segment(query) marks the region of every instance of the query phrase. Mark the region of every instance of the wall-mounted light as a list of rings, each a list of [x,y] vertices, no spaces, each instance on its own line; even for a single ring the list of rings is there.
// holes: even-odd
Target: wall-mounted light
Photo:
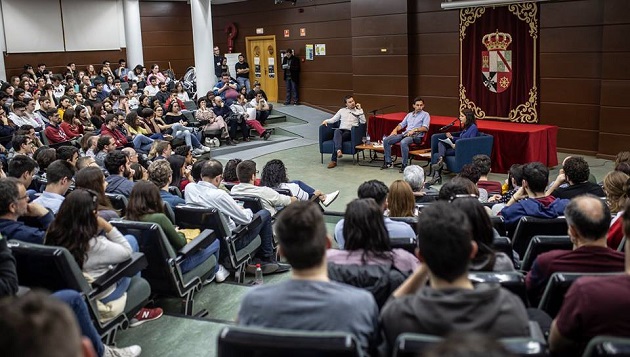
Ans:
[[[527,2],[540,2],[551,1],[549,0],[531,0],[527,1],[505,0],[464,0],[460,1],[449,1],[441,3],[441,8],[445,10],[458,9],[472,7],[482,7],[497,6],[513,4],[517,4]]]

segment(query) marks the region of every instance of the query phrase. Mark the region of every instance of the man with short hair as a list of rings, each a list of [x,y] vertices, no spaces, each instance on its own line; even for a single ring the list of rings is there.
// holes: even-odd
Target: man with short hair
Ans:
[[[340,109],[332,118],[323,121],[322,125],[328,126],[328,124],[332,124],[340,121],[339,127],[334,129],[333,138],[334,146],[331,161],[328,165],[329,170],[337,166],[337,159],[342,157],[342,142],[351,140],[351,128],[366,123],[366,118],[360,104],[356,103],[352,95],[348,95],[344,98],[345,108]]]
[[[286,208],[279,216],[275,228],[279,244],[279,251],[293,267],[292,279],[274,285],[262,285],[249,293],[243,298],[238,316],[238,324],[266,328],[280,328],[294,330],[319,331],[341,331],[350,333],[357,337],[361,347],[366,353],[375,348],[378,340],[378,308],[372,294],[364,290],[330,280],[327,271],[326,249],[330,247],[322,214],[317,205],[310,202],[298,202]]]
[[[31,158],[25,155],[15,155],[9,162],[7,171],[6,172],[7,177],[14,177],[27,188],[31,185],[34,176],[37,172],[38,166],[37,162]],[[36,192],[35,190],[28,190],[29,197],[33,198]]]
[[[70,139],[62,129],[61,130],[60,124],[61,120],[59,114],[56,109],[51,109],[48,113],[49,120],[50,122],[46,128],[44,132],[45,135],[50,144],[54,144],[69,141]]]
[[[568,226],[568,233],[575,249],[570,251],[564,250],[555,250],[541,254],[536,259],[526,277],[526,284],[528,293],[532,302],[540,299],[550,277],[554,272],[587,272],[594,273],[620,271],[624,270],[624,254],[607,247],[607,234],[611,219],[611,214],[607,205],[599,199],[591,195],[575,197],[566,207],[564,211]]]
[[[30,137],[23,135],[15,135],[12,142],[12,147],[8,154],[8,158],[11,159],[15,155],[25,155],[32,158],[34,152],[34,148]]]
[[[299,104],[298,94],[298,90],[300,71],[300,59],[294,56],[294,52],[291,48],[287,49],[285,56],[282,59],[282,68],[284,72],[284,78],[286,86],[286,94],[285,105],[290,105],[292,102],[295,106]]]
[[[413,106],[414,110],[406,115],[402,122],[395,127],[390,134],[383,139],[384,157],[384,163],[380,169],[387,169],[393,166],[391,158],[391,148],[394,144],[399,143],[402,154],[402,165],[400,171],[402,173],[408,164],[409,148],[410,144],[418,144],[422,142],[422,138],[427,134],[430,124],[430,116],[428,112],[424,111],[424,103],[423,98],[417,97],[413,100]],[[398,131],[403,130],[404,127],[404,131],[398,135]]]
[[[258,92],[255,97],[250,103],[252,107],[256,108],[256,117],[255,119],[259,121],[262,125],[266,125],[266,121],[270,114],[270,108],[268,103],[263,97],[261,92]]]
[[[102,101],[98,95],[98,91],[96,87],[92,86],[89,86],[87,90],[88,97],[85,100],[86,104],[92,108],[94,108],[95,104],[103,102]]]
[[[169,162],[163,159],[152,162],[148,167],[149,181],[153,182],[160,190],[160,195],[163,201],[167,203],[172,209],[178,205],[185,205],[186,201],[179,196],[171,194],[168,190],[171,183],[173,172]]]
[[[501,195],[502,190],[502,186],[500,182],[494,181],[489,181],[488,176],[491,170],[491,161],[490,157],[484,154],[479,154],[472,157],[472,165],[477,168],[480,174],[480,177],[477,183],[477,187],[481,189],[482,188],[488,192],[489,196],[495,194]]]
[[[114,151],[107,154],[104,161],[105,167],[109,174],[109,176],[105,179],[108,184],[105,190],[108,193],[121,194],[127,197],[129,197],[133,188],[134,183],[127,178],[131,176],[131,171],[129,159],[125,154],[120,151]]]
[[[219,189],[222,180],[223,168],[222,164],[216,160],[209,160],[201,167],[201,182],[187,184],[185,192],[185,199],[187,204],[194,204],[219,210],[227,220],[228,227],[231,233],[239,225],[249,225],[258,215],[261,219],[261,224],[251,230],[243,237],[235,242],[237,250],[244,247],[260,235],[261,246],[257,253],[257,261],[261,263],[264,274],[283,272],[289,270],[291,266],[276,261],[273,244],[273,235],[270,212],[266,210],[261,210],[254,215],[250,209],[243,209],[226,191]],[[222,244],[220,257],[229,257],[226,247]]]
[[[222,64],[225,57],[220,54],[220,49],[218,46],[214,46],[213,50],[214,58],[214,67],[215,75],[218,82],[221,78],[222,72]]]
[[[239,53],[238,57],[238,61],[235,65],[236,78],[239,88],[246,87],[246,91],[249,92],[251,88],[250,87],[249,73],[250,71],[249,64],[244,61],[244,55]]]
[[[488,333],[495,338],[529,336],[528,316],[525,307],[519,298],[497,284],[472,284],[468,277],[468,271],[471,260],[477,253],[477,244],[472,238],[472,230],[468,218],[464,212],[444,202],[437,202],[424,209],[418,220],[418,246],[416,253],[422,264],[392,295],[381,311],[381,326],[389,346],[393,346],[396,339],[401,333],[415,333],[446,336],[453,332],[467,332],[471,331]],[[426,286],[428,280],[430,285]]]
[[[272,216],[275,216],[277,212],[277,208],[286,206],[298,200],[295,197],[291,196],[282,195],[275,190],[271,188],[263,186],[255,186],[254,183],[256,179],[256,163],[251,160],[244,160],[237,165],[236,172],[240,183],[234,186],[231,190],[231,194],[236,195],[242,195],[259,197],[261,199],[262,207],[266,210],[270,212]]]
[[[54,215],[49,210],[38,204],[33,202],[29,203],[29,196],[24,185],[19,181],[11,176],[6,178],[0,178],[0,234],[9,239],[14,239],[31,243],[43,244],[45,234],[48,227],[54,219]],[[27,225],[23,222],[17,219],[21,217],[34,217],[37,221],[39,227],[32,227]]]
[[[158,93],[160,90],[160,88],[158,84],[158,79],[154,76],[150,76],[149,79],[149,85],[145,86],[144,90],[144,94],[149,97],[155,97]]]
[[[370,180],[361,184],[358,189],[357,194],[359,199],[369,198],[373,198],[378,205],[382,207],[384,213],[387,209],[387,198],[389,191],[388,187],[381,181],[377,180]],[[395,221],[388,217],[384,217],[385,226],[390,237],[398,237],[396,238],[406,237],[416,239],[416,234],[412,228],[407,223],[403,222]],[[340,249],[344,249],[345,241],[343,234],[344,219],[342,219],[335,225],[334,237],[338,244]]]
[[[69,162],[73,167],[76,166],[77,161],[79,157],[79,149],[73,146],[61,146],[56,149],[57,157],[57,159],[63,160]]]
[[[256,94],[260,92],[265,100],[268,102],[268,98],[266,94],[262,88],[260,82],[256,81],[254,83],[254,87],[249,91],[248,92],[246,97],[248,101],[250,101],[255,98]],[[269,104],[270,108],[273,108],[272,104]]]
[[[128,80],[127,76],[129,72],[129,70],[126,66],[126,60],[124,59],[119,59],[118,63],[118,67],[114,72],[115,76],[120,80],[125,82]]]
[[[95,161],[100,167],[104,168],[104,161],[107,154],[116,150],[116,140],[109,135],[102,135],[98,138],[97,145],[97,153],[95,156]]]
[[[587,342],[593,337],[603,335],[609,336],[630,337],[630,320],[626,315],[630,308],[630,254],[625,254],[625,272],[617,276],[603,277],[583,277],[574,282],[566,294],[561,309],[552,324],[549,340],[549,345],[552,352],[567,355],[580,355]],[[627,206],[622,217],[625,236],[630,238],[630,206]],[[625,252],[630,252],[630,240],[626,240]]]
[[[125,147],[128,143],[127,138],[118,128],[118,122],[117,118],[115,114],[108,114],[105,118],[103,124],[101,128],[101,134],[102,136],[106,135],[114,139],[116,144],[116,148],[121,148]]]
[[[215,96],[220,96],[227,104],[229,106],[236,100],[238,96],[237,85],[234,81],[232,81],[228,73],[221,73],[221,80],[214,86],[213,91]]]
[[[159,82],[158,86],[159,90],[155,95],[155,99],[159,100],[159,101],[163,107],[169,98],[170,94],[167,84],[164,82]]]
[[[75,173],[75,166],[68,161],[64,160],[56,160],[49,165],[46,171],[47,184],[43,193],[36,199],[32,202],[39,204],[52,211],[56,216],[62,203],[69,188],[73,183],[73,177]]]
[[[27,104],[21,101],[14,101],[12,105],[13,111],[9,114],[8,118],[12,121],[15,126],[19,127],[23,125],[30,125],[39,127],[39,123],[34,119],[30,119],[26,114]]]
[[[558,198],[571,199],[580,195],[587,194],[591,194],[600,197],[607,197],[602,188],[598,183],[589,182],[590,171],[589,166],[585,159],[579,156],[570,156],[564,160],[562,169],[557,178],[547,190],[546,193]],[[561,187],[565,183],[569,184],[565,187]]]
[[[438,192],[435,188],[425,188],[425,181],[424,170],[420,166],[416,165],[408,165],[403,172],[403,179],[411,186],[414,196],[416,203],[423,203],[432,202],[437,200]]]
[[[48,112],[52,109],[54,108],[52,104],[51,99],[45,96],[40,96],[38,102],[39,100],[40,109],[36,110],[35,112],[35,116],[44,123],[46,124],[50,123],[49,116]]]
[[[565,208],[570,201],[566,199],[558,199],[553,196],[545,194],[545,188],[548,182],[549,172],[548,168],[540,162],[534,162],[524,165],[523,170],[523,179],[521,187],[506,204],[500,213],[504,220],[506,227],[509,231],[513,231],[521,218],[524,216],[531,216],[539,218],[555,218],[562,215]]]

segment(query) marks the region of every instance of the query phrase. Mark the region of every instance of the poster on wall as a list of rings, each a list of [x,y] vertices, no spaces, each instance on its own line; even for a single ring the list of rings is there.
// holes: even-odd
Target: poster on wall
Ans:
[[[306,44],[305,50],[305,54],[306,60],[311,60],[311,62],[314,58],[314,45],[312,44]]]
[[[316,44],[315,47],[315,55],[319,56],[323,56],[326,55],[326,45],[324,44]]]
[[[268,60],[268,72],[269,78],[275,78],[275,58],[271,57],[269,57]]]
[[[255,76],[256,78],[260,78],[261,76],[261,70],[260,61],[260,57],[254,57],[254,66]]]

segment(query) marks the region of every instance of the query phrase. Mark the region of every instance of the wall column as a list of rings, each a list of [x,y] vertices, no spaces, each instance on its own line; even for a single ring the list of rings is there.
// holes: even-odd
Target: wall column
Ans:
[[[127,67],[132,69],[139,64],[144,65],[140,15],[139,0],[123,0],[123,8],[124,26],[127,60]]]
[[[5,66],[4,53],[6,50],[5,35],[4,22],[0,21],[0,80],[2,80],[7,81],[7,77],[6,70]],[[3,19],[3,15],[1,7],[0,8],[0,20],[2,20]]]
[[[193,43],[197,88],[198,97],[203,96],[214,87],[216,80],[214,72],[213,59],[213,38],[212,19],[211,0],[190,0],[193,35]]]

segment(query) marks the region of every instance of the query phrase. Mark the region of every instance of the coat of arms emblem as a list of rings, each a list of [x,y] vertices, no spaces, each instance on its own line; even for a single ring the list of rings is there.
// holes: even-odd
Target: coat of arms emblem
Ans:
[[[512,81],[512,51],[507,49],[512,42],[512,38],[510,34],[499,32],[498,30],[494,33],[487,34],[482,38],[482,42],[486,47],[488,51],[482,51],[482,67],[483,83],[486,88],[495,93],[501,93],[508,89]]]

